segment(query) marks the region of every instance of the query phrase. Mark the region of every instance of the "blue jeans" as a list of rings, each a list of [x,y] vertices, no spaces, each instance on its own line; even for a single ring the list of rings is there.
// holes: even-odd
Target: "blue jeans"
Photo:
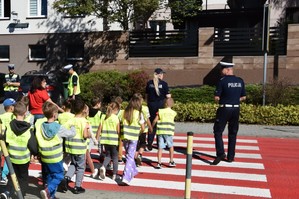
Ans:
[[[58,186],[64,177],[64,171],[62,161],[61,161],[57,163],[43,163],[46,175],[47,188],[48,188],[51,198],[53,198],[54,197]]]

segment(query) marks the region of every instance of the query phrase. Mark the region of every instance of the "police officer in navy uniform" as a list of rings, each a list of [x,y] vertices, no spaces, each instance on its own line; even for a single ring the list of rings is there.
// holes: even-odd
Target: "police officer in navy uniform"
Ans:
[[[15,65],[13,64],[9,64],[8,67],[9,73],[5,75],[5,82],[3,85],[5,93],[4,99],[12,98],[17,101],[19,97],[19,94],[18,89],[20,85],[20,79],[19,75],[14,73]]]
[[[171,96],[167,82],[163,81],[164,74],[165,72],[160,68],[156,68],[154,72],[154,74],[153,79],[148,81],[146,87],[147,104],[149,109],[150,114],[150,118],[151,124],[155,118],[159,108],[163,108],[165,99],[171,97]],[[148,140],[147,138],[148,144],[148,150],[152,151],[152,143],[153,143],[156,132],[156,127],[153,127],[153,132],[148,134]]]
[[[234,64],[227,62],[220,62],[223,76],[220,80],[216,88],[215,95],[215,101],[219,103],[219,108],[217,109],[216,118],[213,129],[214,133],[216,152],[216,158],[211,165],[217,165],[221,160],[225,160],[226,156],[224,149],[224,147],[222,135],[226,125],[228,122],[228,140],[227,161],[230,162],[234,161],[235,153],[236,139],[239,126],[240,102],[246,99],[246,95],[244,81],[240,77],[236,77],[233,73],[233,68]]]

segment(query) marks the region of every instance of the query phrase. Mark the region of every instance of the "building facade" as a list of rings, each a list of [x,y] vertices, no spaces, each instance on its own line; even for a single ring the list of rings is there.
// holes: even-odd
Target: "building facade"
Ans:
[[[103,19],[90,16],[80,16],[70,17],[67,13],[59,14],[52,7],[54,0],[0,0],[0,72],[7,73],[7,64],[12,63],[16,64],[16,72],[21,75],[30,70],[40,70],[60,69],[65,65],[71,63],[77,66],[83,72],[115,69],[121,71],[128,71],[138,69],[146,70],[150,75],[156,67],[163,67],[168,73],[165,77],[171,86],[180,86],[201,85],[214,81],[215,77],[219,77],[218,64],[224,57],[213,55],[213,27],[198,27],[198,55],[190,57],[142,57],[134,58],[128,56],[128,33],[123,33],[121,27],[117,24],[109,24],[110,32],[103,31]],[[277,59],[273,56],[268,56],[269,80],[273,79],[273,75],[279,69],[279,78],[290,78],[295,84],[299,84],[299,79],[294,77],[299,71],[299,58],[297,48],[299,28],[294,25],[289,27],[288,36],[287,55],[281,56]],[[249,83],[261,83],[263,74],[263,56],[234,56],[233,61],[237,63],[236,71]],[[170,10],[159,10],[149,19],[148,26],[155,30],[161,31],[161,29],[172,30],[173,26],[167,19],[171,12]],[[285,14],[284,0],[280,5],[272,5],[270,0],[271,11],[270,24],[275,26]],[[210,10],[229,9],[226,0],[203,0],[203,10]]]

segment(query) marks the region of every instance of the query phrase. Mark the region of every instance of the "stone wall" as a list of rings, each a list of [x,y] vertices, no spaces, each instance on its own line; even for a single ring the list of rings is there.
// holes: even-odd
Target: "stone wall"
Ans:
[[[198,31],[199,41],[198,57],[180,57],[176,58],[170,57],[144,58],[126,58],[126,51],[119,51],[119,59],[112,63],[107,63],[97,62],[91,69],[92,71],[99,70],[115,69],[123,71],[138,69],[142,69],[152,74],[155,67],[160,67],[166,70],[165,80],[172,86],[185,86],[209,84],[211,85],[216,83],[220,77],[219,63],[224,57],[213,57],[213,28],[200,28]],[[266,72],[267,76],[267,82],[271,82],[276,76],[279,79],[286,79],[293,84],[299,84],[299,79],[296,74],[299,74],[299,25],[295,24],[289,25],[289,27],[287,46],[287,55],[275,57],[273,56],[267,56],[267,68]],[[246,83],[262,83],[264,75],[264,56],[234,56],[233,61],[235,64],[235,74],[243,78]]]

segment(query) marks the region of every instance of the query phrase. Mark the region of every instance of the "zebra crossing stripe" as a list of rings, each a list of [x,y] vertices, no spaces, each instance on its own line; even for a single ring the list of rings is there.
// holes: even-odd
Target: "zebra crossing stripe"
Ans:
[[[208,137],[195,137],[194,135],[193,141],[198,141],[213,142],[215,141],[214,138]],[[247,139],[237,139],[237,142],[240,143],[247,143],[256,144],[258,143],[257,140]],[[187,139],[187,137],[186,136],[176,135],[175,135],[173,139],[175,140],[173,141],[178,140],[186,141]],[[226,138],[224,138],[223,141],[226,142],[229,140]]]

